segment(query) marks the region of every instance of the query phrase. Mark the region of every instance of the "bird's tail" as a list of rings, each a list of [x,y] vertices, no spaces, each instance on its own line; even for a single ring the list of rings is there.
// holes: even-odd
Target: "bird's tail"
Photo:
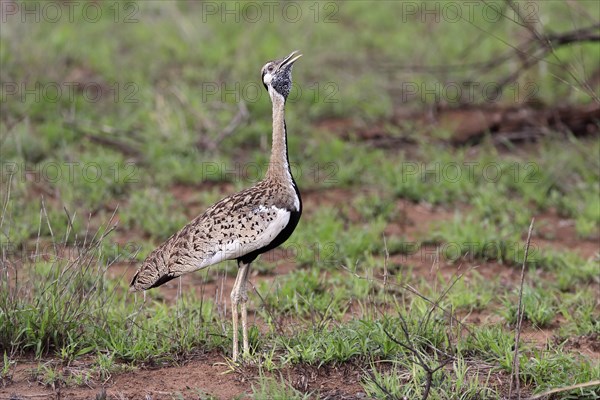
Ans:
[[[149,257],[141,266],[132,279],[129,290],[130,292],[141,291],[157,287],[181,275],[181,273],[176,273],[165,268],[159,269],[155,258]]]

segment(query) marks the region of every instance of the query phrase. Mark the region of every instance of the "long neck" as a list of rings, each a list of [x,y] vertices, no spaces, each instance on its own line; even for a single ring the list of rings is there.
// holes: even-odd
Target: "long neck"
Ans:
[[[285,102],[282,96],[276,94],[271,95],[272,103],[273,127],[272,150],[268,169],[266,175],[267,179],[283,181],[288,182],[292,182],[292,178],[289,164],[287,148],[287,135],[284,117],[284,112]]]

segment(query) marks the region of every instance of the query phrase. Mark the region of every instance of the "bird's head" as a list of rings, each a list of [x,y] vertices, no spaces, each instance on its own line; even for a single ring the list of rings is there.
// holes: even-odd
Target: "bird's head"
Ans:
[[[278,60],[271,61],[265,64],[261,70],[262,80],[265,87],[268,91],[271,97],[276,93],[287,99],[291,89],[292,83],[291,73],[292,67],[295,61],[302,56],[298,51],[293,51],[290,55]]]

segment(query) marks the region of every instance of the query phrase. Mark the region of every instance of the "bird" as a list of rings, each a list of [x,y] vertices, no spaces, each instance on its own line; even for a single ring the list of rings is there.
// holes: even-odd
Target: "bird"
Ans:
[[[284,117],[285,105],[292,86],[292,66],[302,55],[296,50],[286,57],[268,62],[261,68],[261,78],[272,104],[272,144],[269,164],[264,178],[253,186],[219,201],[195,218],[151,252],[136,272],[130,284],[130,292],[142,291],[157,287],[181,275],[205,268],[226,260],[237,260],[238,270],[231,294],[233,341],[232,359],[235,363],[239,360],[238,317],[241,312],[243,348],[243,357],[249,356],[247,317],[247,284],[251,263],[261,254],[279,246],[289,238],[298,224],[302,213],[302,202],[299,189],[292,175],[288,156],[287,129]]]

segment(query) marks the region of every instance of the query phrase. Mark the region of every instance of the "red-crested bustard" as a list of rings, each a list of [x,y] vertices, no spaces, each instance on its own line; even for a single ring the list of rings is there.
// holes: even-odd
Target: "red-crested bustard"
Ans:
[[[295,51],[283,59],[268,62],[261,70],[263,83],[269,94],[272,104],[273,127],[271,156],[265,178],[254,186],[223,199],[212,206],[173,235],[150,254],[132,279],[130,291],[138,291],[157,287],[183,274],[201,269],[226,260],[237,259],[238,273],[231,293],[233,328],[233,360],[238,361],[238,304],[241,308],[243,344],[244,356],[249,354],[247,323],[247,281],[251,264],[259,255],[280,245],[288,239],[297,225],[303,210],[299,190],[292,176],[288,158],[286,125],[284,118],[284,107],[292,85],[291,73],[293,64],[301,55]]]

